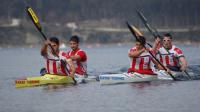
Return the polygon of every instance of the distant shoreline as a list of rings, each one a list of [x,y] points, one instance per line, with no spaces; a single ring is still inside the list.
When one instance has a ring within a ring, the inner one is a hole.
[[[113,43],[115,42],[111,43],[84,43],[82,42],[80,46],[88,48],[99,47],[99,46],[110,45],[122,46],[127,45],[134,45],[134,41],[132,42],[119,42]],[[31,44],[17,45],[13,45],[7,44],[9,45],[0,45],[0,49],[5,48],[36,48],[41,46],[43,44]],[[174,41],[173,44],[178,45],[190,45],[188,46],[192,45],[196,46],[200,46],[200,41],[193,41],[195,42],[191,41]],[[68,43],[64,43],[65,46],[68,47],[70,47],[66,44]],[[148,42],[153,45],[153,42],[151,41]]]

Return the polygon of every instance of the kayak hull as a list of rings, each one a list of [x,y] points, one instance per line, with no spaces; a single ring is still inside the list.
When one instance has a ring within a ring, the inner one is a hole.
[[[169,75],[164,70],[160,70],[155,72],[155,74],[158,74],[156,75],[142,74],[138,73],[134,72],[136,73],[129,73],[113,74],[105,74],[99,75],[99,78],[100,84],[114,84],[123,83],[138,82],[145,82],[157,80],[173,80],[170,75]],[[181,73],[183,72],[172,72],[173,76],[176,77],[184,74]]]
[[[27,77],[29,78],[15,80],[15,86],[16,88],[27,87],[37,86],[49,84],[73,84],[74,82],[72,78],[68,76],[63,76],[48,74],[43,75],[45,76]]]
[[[150,75],[135,73],[132,74],[128,73],[123,73],[121,74],[104,74],[99,76],[100,85],[101,84],[114,84],[123,83],[138,82],[143,82],[152,81],[157,79],[157,76],[155,75]]]

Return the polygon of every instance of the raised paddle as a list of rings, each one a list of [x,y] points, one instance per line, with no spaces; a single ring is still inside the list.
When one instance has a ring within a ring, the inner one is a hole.
[[[141,11],[137,10],[136,11],[137,13],[140,18],[145,26],[153,36],[155,39],[160,36],[159,35],[159,34],[157,30],[155,30],[157,29],[149,25],[147,20],[143,13]],[[190,75],[189,75],[187,71],[182,71],[189,77],[187,78],[192,79]],[[166,49],[164,50],[166,50],[169,55],[171,53]],[[150,45],[150,47],[151,47],[151,46]]]
[[[47,39],[46,35],[42,32],[42,28],[39,22],[39,20],[36,14],[31,7],[26,7],[27,12],[30,18],[34,24],[37,29],[40,33],[44,39],[44,40],[48,40]],[[51,45],[49,45],[53,52],[56,56],[57,57],[59,57],[57,53],[55,51]]]
[[[137,13],[145,26],[154,37],[155,38],[157,38],[159,34],[158,34],[157,30],[149,25],[147,20],[143,14],[143,13],[138,10],[136,10]]]
[[[126,22],[127,26],[133,35],[136,39],[137,41],[138,39],[138,37],[135,31],[128,22]],[[166,67],[153,55],[150,51],[148,51],[153,58],[162,66],[165,71],[167,71]],[[173,80],[177,80],[171,73],[167,73],[172,77]],[[147,46],[143,45],[145,49],[147,48],[145,47]]]
[[[42,28],[39,22],[39,20],[36,14],[31,7],[26,7],[26,10],[29,16],[37,29],[40,33],[44,39],[44,40],[48,40],[47,39],[46,35],[42,32]],[[59,59],[62,65],[64,66],[68,72],[69,74],[69,72],[66,66],[65,67],[66,64],[66,62],[64,60],[60,59]],[[57,54],[51,45],[49,45],[52,51],[56,56],[57,57],[59,58],[58,54]],[[73,79],[75,84],[76,84],[76,80],[73,78],[71,79]]]

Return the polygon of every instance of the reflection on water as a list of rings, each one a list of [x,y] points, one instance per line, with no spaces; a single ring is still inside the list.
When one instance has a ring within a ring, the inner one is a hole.
[[[170,80],[167,80],[163,81],[159,81],[145,82],[133,83],[129,84],[134,88],[139,89],[144,89],[150,87],[162,86],[166,85],[164,86],[169,86],[173,84],[174,81]]]
[[[43,86],[43,90],[45,90],[47,92],[52,92],[63,91],[68,88],[73,86],[73,87],[77,85],[61,84],[63,85],[47,85]]]

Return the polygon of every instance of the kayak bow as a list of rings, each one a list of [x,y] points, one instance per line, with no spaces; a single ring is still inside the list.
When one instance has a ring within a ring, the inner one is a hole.
[[[43,75],[45,76],[30,77],[25,79],[21,79],[15,80],[15,87],[17,88],[30,87],[43,85],[52,84],[73,84],[74,82],[72,78],[68,76],[63,76],[48,74]]]

